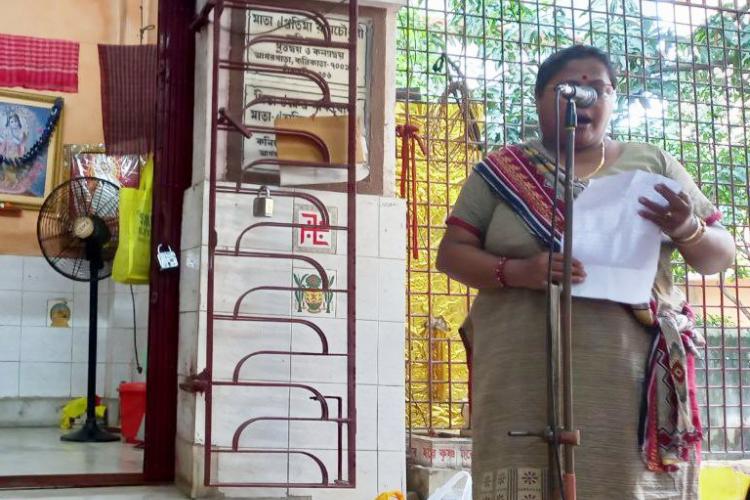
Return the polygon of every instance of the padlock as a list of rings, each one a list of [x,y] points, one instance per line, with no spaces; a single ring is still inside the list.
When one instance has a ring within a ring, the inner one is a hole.
[[[267,186],[263,186],[259,189],[258,196],[254,199],[253,208],[253,214],[257,217],[272,217],[273,215],[274,200],[272,199],[270,190]]]
[[[160,243],[157,248],[157,259],[159,263],[161,270],[165,270],[177,268],[179,265],[175,252],[171,248],[171,246],[167,245],[167,250],[163,250]]]

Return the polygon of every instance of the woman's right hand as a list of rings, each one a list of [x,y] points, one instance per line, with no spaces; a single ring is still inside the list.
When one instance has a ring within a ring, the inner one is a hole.
[[[549,257],[548,252],[541,252],[536,255],[525,259],[510,259],[506,262],[504,273],[507,286],[541,290],[546,288],[548,279]],[[563,253],[554,253],[552,257],[552,282],[562,282],[563,274]],[[581,262],[574,258],[572,262],[572,283],[576,284],[584,281],[586,273]]]

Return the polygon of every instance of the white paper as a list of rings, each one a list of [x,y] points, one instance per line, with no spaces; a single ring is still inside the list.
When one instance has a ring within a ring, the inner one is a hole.
[[[666,205],[666,200],[653,188],[661,182],[677,193],[681,191],[681,186],[675,181],[660,175],[639,171],[633,171],[592,180],[574,202],[573,231],[573,256],[582,262],[587,275],[583,283],[572,286],[572,295],[578,297],[605,299],[628,304],[636,304],[649,302],[658,262],[662,234],[658,226],[637,213],[644,207],[637,199],[642,196],[662,205]]]

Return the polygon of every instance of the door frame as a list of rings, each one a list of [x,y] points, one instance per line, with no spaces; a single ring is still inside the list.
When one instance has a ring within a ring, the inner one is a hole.
[[[173,482],[175,473],[175,451],[177,404],[177,370],[179,327],[179,269],[162,273],[154,256],[158,243],[170,245],[179,256],[180,250],[183,193],[190,186],[192,178],[193,106],[194,87],[195,35],[189,26],[195,17],[196,0],[158,0],[158,58],[155,157],[153,193],[152,238],[152,263],[150,277],[146,413],[143,473],[71,474],[0,476],[0,488],[20,488],[118,486]]]

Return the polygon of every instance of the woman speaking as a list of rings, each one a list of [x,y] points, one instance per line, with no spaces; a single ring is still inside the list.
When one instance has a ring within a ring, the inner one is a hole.
[[[673,157],[651,144],[612,141],[606,134],[615,101],[616,75],[607,55],[594,47],[574,46],[555,53],[541,65],[534,86],[542,140],[505,147],[488,155],[469,175],[447,222],[448,227],[439,249],[437,267],[448,276],[479,290],[469,315],[472,368],[473,479],[475,500],[507,500],[546,499],[548,448],[542,440],[508,437],[508,430],[543,429],[547,425],[546,354],[546,281],[548,276],[551,197],[563,198],[563,182],[554,194],[554,153],[558,130],[555,89],[561,82],[594,88],[598,98],[593,106],[578,110],[575,149],[576,164],[574,196],[586,188],[589,179],[637,170],[660,174],[678,182],[682,190],[677,192],[660,183],[655,189],[664,200],[660,205],[642,197],[639,215],[657,224],[664,235],[650,304],[640,308],[604,300],[573,298],[574,413],[584,441],[576,453],[578,497],[585,500],[697,499],[701,429],[695,391],[694,355],[702,340],[693,329],[693,316],[681,293],[673,285],[670,257],[675,248],[695,271],[710,275],[726,269],[734,261],[734,241],[720,223],[719,212],[698,189],[685,169]],[[552,281],[562,280],[562,255],[556,252],[552,259]],[[588,275],[584,265],[573,259],[573,283],[583,282]]]

